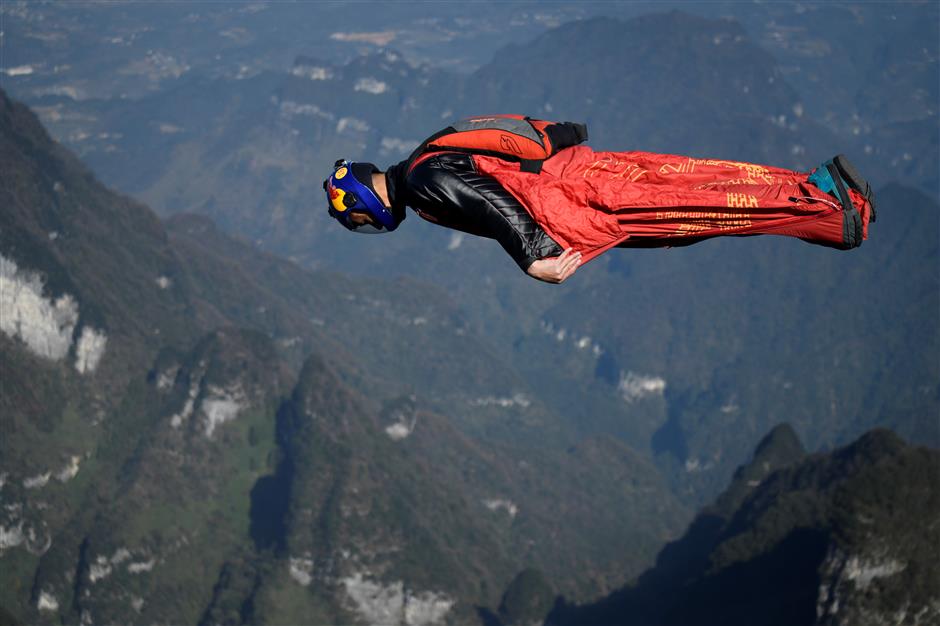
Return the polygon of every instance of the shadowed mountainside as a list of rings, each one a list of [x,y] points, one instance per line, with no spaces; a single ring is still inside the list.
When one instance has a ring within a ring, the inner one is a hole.
[[[35,116],[0,92],[0,278],[3,282],[0,404],[0,605],[24,621],[252,622],[529,620],[546,606],[547,588],[582,602],[618,587],[653,562],[657,548],[677,535],[693,506],[710,501],[761,435],[785,420],[815,449],[842,446],[874,426],[889,427],[915,443],[939,443],[935,414],[940,401],[937,200],[892,179],[928,188],[937,181],[935,45],[922,27],[868,51],[861,40],[833,65],[855,82],[808,96],[806,86],[828,84],[810,63],[796,72],[792,59],[823,59],[846,46],[796,17],[758,26],[673,12],[630,20],[586,19],[498,52],[494,61],[467,78],[408,62],[389,49],[339,62],[308,57],[244,74],[189,72],[139,90],[140,99],[78,100],[50,92],[35,97],[43,113],[105,180],[173,215],[164,225],[143,205],[107,191],[77,159],[47,137]],[[485,109],[589,121],[595,147],[655,149],[807,167],[839,150],[856,158],[878,187],[880,218],[862,249],[844,254],[768,237],[709,242],[684,250],[613,251],[555,290],[520,276],[493,242],[469,239],[412,219],[388,239],[345,237],[319,208],[322,173],[338,154],[392,163],[439,124]],[[623,607],[674,624],[701,616],[730,580],[766,601],[768,589],[788,589],[794,612],[777,615],[805,622],[813,604],[828,623],[851,623],[922,602],[921,585],[937,582],[909,546],[922,546],[888,510],[923,487],[907,469],[936,467],[886,434],[875,433],[779,483],[753,462],[642,580],[597,608],[560,607],[557,616],[617,616]],[[807,466],[796,437],[780,430],[754,455],[774,468]],[[662,608],[678,583],[688,569],[689,612]],[[809,7],[814,17],[868,19],[869,9]],[[866,518],[906,543],[885,547],[863,532]],[[836,120],[839,98],[854,93],[858,115]],[[773,38],[781,58],[754,44],[758,32]],[[173,61],[148,52],[147,62],[173,74]],[[816,571],[825,599],[802,583]],[[871,84],[854,80],[872,66]]]
[[[545,621],[549,624],[642,624],[646,625],[709,624],[876,624],[892,622],[931,623],[940,618],[935,591],[940,582],[936,566],[940,536],[936,522],[940,504],[935,478],[940,472],[940,454],[935,450],[907,445],[887,430],[872,430],[850,445],[826,454],[806,455],[790,426],[781,426],[772,431],[760,444],[751,462],[739,468],[729,488],[710,506],[702,510],[682,539],[665,546],[655,566],[630,586],[595,604],[577,607],[559,603]]]
[[[476,618],[474,606],[495,603],[499,591],[520,570],[534,562],[560,587],[580,598],[611,588],[653,559],[657,545],[675,534],[687,516],[648,457],[600,435],[561,447],[573,431],[527,391],[524,383],[463,321],[459,310],[440,290],[408,280],[387,283],[305,270],[221,233],[205,217],[177,216],[165,228],[146,207],[107,191],[72,155],[50,140],[32,112],[0,93],[0,197],[9,208],[0,215],[2,278],[0,497],[1,605],[29,624],[56,620],[210,622],[236,605],[239,621],[374,621],[379,614],[407,624],[414,614],[462,621]],[[538,434],[527,446],[517,443],[525,432]],[[578,580],[567,576],[574,569],[591,574]]]

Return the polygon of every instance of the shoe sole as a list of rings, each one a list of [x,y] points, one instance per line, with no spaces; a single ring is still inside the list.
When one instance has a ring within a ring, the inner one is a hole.
[[[871,213],[870,222],[876,222],[876,216],[875,197],[870,185],[867,180],[863,178],[858,170],[848,159],[845,155],[841,154],[832,159],[841,176],[849,186],[857,191],[865,197],[871,208]]]
[[[827,162],[826,167],[836,187],[836,194],[843,207],[843,242],[842,249],[852,249],[861,245],[863,238],[863,228],[860,214],[851,201],[843,179],[834,162]]]

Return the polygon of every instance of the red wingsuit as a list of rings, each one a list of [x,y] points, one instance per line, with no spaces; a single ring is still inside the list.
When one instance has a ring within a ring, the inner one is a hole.
[[[519,163],[491,156],[472,155],[477,172],[492,177],[521,203],[543,230],[563,248],[571,247],[582,253],[584,263],[613,247],[647,247],[684,245],[715,236],[767,234],[786,235],[833,247],[847,248],[844,230],[844,211],[838,199],[808,182],[809,173],[741,162],[641,152],[597,152],[583,145],[563,149],[543,163],[541,173],[522,172]],[[852,202],[862,219],[862,239],[867,239],[871,208],[866,198],[852,188],[848,190]]]

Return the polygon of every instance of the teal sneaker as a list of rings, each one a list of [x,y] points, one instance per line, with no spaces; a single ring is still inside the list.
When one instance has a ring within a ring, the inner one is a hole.
[[[822,191],[830,194],[838,199],[843,208],[843,249],[850,249],[860,246],[863,240],[863,225],[861,216],[851,200],[846,187],[847,180],[844,180],[839,168],[835,163],[835,159],[842,159],[847,163],[842,154],[833,159],[826,161],[814,170],[807,180],[816,186]],[[858,176],[856,183],[860,180],[865,181]]]

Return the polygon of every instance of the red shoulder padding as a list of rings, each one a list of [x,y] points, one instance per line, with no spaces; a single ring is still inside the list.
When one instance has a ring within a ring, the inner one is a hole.
[[[519,115],[503,114],[480,116],[461,119],[424,141],[410,156],[409,172],[429,153],[449,151],[478,155],[488,155],[515,162],[521,162],[524,172],[539,173],[542,163],[560,150],[586,141],[587,133],[585,125],[568,122],[560,123],[535,119]]]
[[[516,159],[545,159],[549,154],[543,146],[523,136],[498,129],[479,129],[452,133],[438,138],[428,145],[428,149],[451,149],[455,148],[475,152],[503,154]]]

